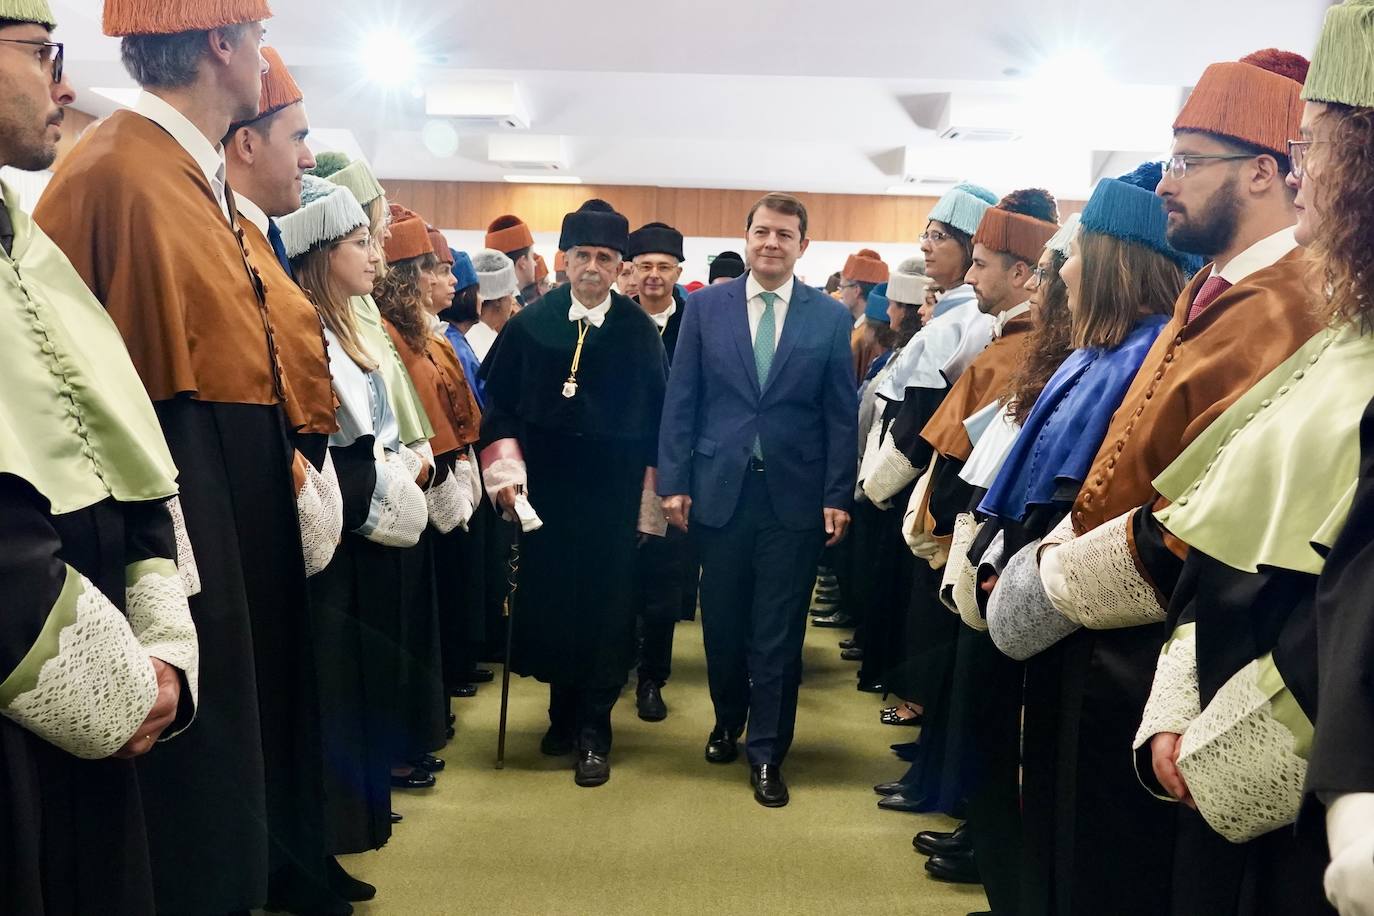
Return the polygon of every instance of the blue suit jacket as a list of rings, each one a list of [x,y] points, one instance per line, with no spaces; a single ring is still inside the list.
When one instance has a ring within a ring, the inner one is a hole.
[[[795,281],[775,358],[765,385],[759,385],[747,311],[745,275],[730,283],[708,287],[692,295],[682,323],[664,405],[660,436],[658,490],[661,496],[688,494],[692,497],[691,522],[719,528],[727,523],[736,509],[756,434],[761,441],[773,509],[783,525],[798,531],[823,525],[823,507],[850,509],[857,473],[857,399],[850,342],[853,321],[846,309],[819,291]]]

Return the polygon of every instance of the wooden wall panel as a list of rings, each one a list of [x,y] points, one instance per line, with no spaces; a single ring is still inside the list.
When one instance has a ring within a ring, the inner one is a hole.
[[[763,191],[718,190],[599,185],[545,185],[475,182],[383,180],[390,199],[418,211],[433,224],[446,229],[483,230],[497,215],[516,213],[537,232],[558,232],[564,215],[593,197],[605,198],[625,214],[633,229],[655,219],[672,225],[688,236],[732,238],[743,236],[745,215]],[[800,194],[810,213],[810,237],[820,240],[913,243],[923,230],[936,198],[878,195]],[[1084,202],[1060,200],[1062,215],[1080,211]]]

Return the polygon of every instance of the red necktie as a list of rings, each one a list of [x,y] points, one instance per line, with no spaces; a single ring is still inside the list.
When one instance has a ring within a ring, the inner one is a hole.
[[[1233,285],[1219,275],[1213,275],[1206,280],[1199,290],[1191,307],[1188,319],[1189,323],[1197,319],[1202,312],[1217,298]]]

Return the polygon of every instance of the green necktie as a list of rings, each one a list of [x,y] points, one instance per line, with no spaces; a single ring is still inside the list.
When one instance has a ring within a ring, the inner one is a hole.
[[[754,342],[754,349],[756,368],[760,389],[765,386],[772,366],[776,348],[776,317],[774,308],[779,295],[772,292],[760,292],[765,307],[756,331]],[[756,437],[753,446],[753,454],[755,458],[763,460],[761,441]]]

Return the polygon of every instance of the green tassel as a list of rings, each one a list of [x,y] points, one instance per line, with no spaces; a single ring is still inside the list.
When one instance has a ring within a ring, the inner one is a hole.
[[[1374,0],[1348,0],[1341,5],[1328,10],[1322,32],[1303,93],[1304,100],[1339,103],[1357,107],[1374,107]]]
[[[56,28],[56,20],[46,0],[0,0],[0,18],[20,22],[28,22],[41,24],[52,28]]]
[[[308,173],[320,178],[328,178],[350,164],[349,156],[340,152],[322,152],[316,156],[316,167]]]

